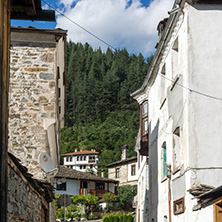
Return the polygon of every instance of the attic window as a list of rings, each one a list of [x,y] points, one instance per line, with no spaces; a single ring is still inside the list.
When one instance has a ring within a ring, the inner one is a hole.
[[[180,137],[180,127],[178,127],[174,130],[173,134],[179,137]]]
[[[172,49],[178,52],[178,36],[174,42]]]
[[[161,70],[161,74],[164,75],[166,74],[166,65],[164,64]]]

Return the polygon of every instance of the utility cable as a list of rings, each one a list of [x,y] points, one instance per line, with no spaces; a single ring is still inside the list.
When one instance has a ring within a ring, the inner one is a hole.
[[[195,90],[181,84],[177,82],[176,81],[166,77],[165,75],[159,74],[158,75],[165,79],[170,81],[176,85],[177,85],[185,89],[189,90],[189,91],[200,95],[203,96],[213,99],[217,100],[222,101],[222,98],[221,98],[211,95]]]
[[[114,50],[115,52],[116,48],[111,45],[96,35],[86,29],[82,26],[78,24],[78,23],[74,21],[64,14],[48,3],[44,0],[41,1],[43,2],[51,8],[57,12],[71,22],[86,32],[91,35],[95,38],[103,43]]]

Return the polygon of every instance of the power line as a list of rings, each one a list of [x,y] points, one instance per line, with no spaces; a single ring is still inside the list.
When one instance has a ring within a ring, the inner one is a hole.
[[[206,93],[201,92],[190,88],[181,84],[176,81],[166,77],[165,75],[159,74],[157,75],[159,75],[163,78],[170,81],[176,85],[177,85],[185,89],[189,90],[189,91],[200,95],[203,96],[213,99],[217,100],[222,101],[222,98],[217,97],[212,95],[210,95]]]
[[[76,22],[71,19],[64,14],[48,3],[46,1],[42,0],[42,2],[43,2],[57,12],[71,22],[86,32],[91,35],[98,40],[105,44],[109,47],[113,49],[114,50],[116,50],[116,48],[111,45],[96,35],[86,29],[82,26],[80,25]]]

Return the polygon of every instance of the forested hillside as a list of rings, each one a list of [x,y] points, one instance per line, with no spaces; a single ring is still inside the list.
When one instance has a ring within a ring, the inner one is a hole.
[[[126,49],[122,50],[117,50],[114,52],[109,49],[104,53],[99,49],[94,51],[90,45],[86,43],[85,45],[68,42],[67,47],[67,54],[68,68],[67,77],[66,126],[62,131],[61,146],[61,154],[74,151],[74,148],[88,149],[95,148],[100,154],[101,166],[120,159],[121,153],[121,147],[126,144],[129,146],[131,156],[135,154],[133,150],[136,136],[139,124],[139,107],[136,101],[130,97],[130,93],[138,89],[141,85],[147,72],[151,59],[145,62],[142,55],[129,55]]]

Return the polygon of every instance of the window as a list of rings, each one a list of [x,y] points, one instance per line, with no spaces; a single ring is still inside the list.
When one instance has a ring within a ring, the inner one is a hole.
[[[161,74],[164,75],[166,74],[166,64],[164,64],[161,70]]]
[[[56,184],[56,190],[65,191],[66,191],[66,183],[61,183],[63,184]]]
[[[93,165],[90,165],[91,170],[93,167]]]
[[[61,114],[61,106],[59,106],[59,114]]]
[[[58,88],[58,96],[61,97],[61,90],[62,89]]]
[[[84,162],[86,160],[86,156],[84,156]]]
[[[173,78],[177,75],[179,70],[178,69],[178,62],[179,64],[178,59],[179,61],[178,54],[179,56],[178,51],[179,51],[178,38],[176,38],[176,40],[174,42],[172,49],[172,66],[173,76],[172,76]]]
[[[70,157],[70,163],[72,161],[72,157]]]
[[[173,207],[174,215],[178,215],[179,214],[184,213],[184,197],[182,198],[177,200],[173,202]]]
[[[180,127],[178,127],[174,130],[173,135],[173,173],[174,173],[178,172],[180,165],[181,159],[180,161],[181,156],[180,151],[181,153],[180,144]]]
[[[115,177],[118,178],[119,178],[119,176],[120,168],[116,168],[115,171]]]
[[[135,165],[131,165],[131,176],[135,176],[136,174],[136,165],[134,164]]]
[[[77,161],[79,161],[79,156],[77,156]]]
[[[148,133],[148,101],[145,101],[142,105],[142,133],[143,135]]]
[[[82,161],[82,156],[80,156],[80,161]]]
[[[96,183],[96,189],[106,190],[105,189],[105,184],[103,183]]]
[[[66,157],[66,162],[69,162],[69,157]]]
[[[162,176],[164,179],[167,175],[167,155],[166,142],[164,142],[162,146]]]
[[[84,166],[80,165],[80,169],[82,169],[82,167]]]
[[[83,169],[86,169],[86,165],[82,166],[85,168]]]

